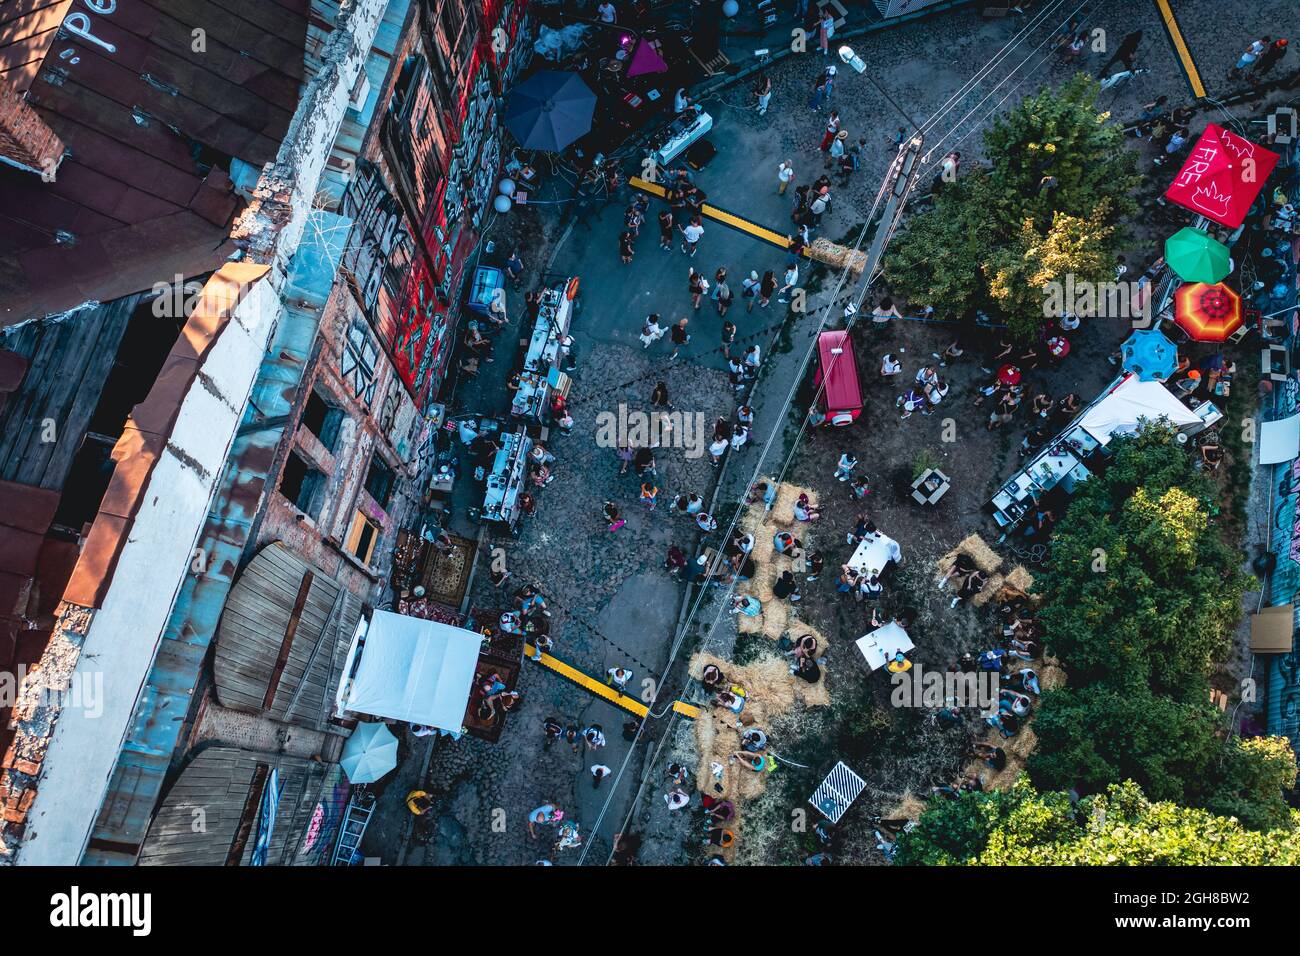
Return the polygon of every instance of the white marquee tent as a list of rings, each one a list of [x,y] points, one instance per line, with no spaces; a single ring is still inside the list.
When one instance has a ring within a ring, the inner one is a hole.
[[[368,623],[363,619],[359,624],[351,645],[336,700],[338,714],[349,711],[455,731],[462,729],[481,645],[481,635],[467,629],[383,611],[375,611]]]
[[[1079,424],[1101,444],[1106,445],[1114,434],[1124,435],[1136,432],[1141,421],[1155,421],[1165,417],[1176,428],[1202,423],[1201,419],[1162,384],[1154,381],[1142,382],[1134,375],[1129,375],[1118,385],[1084,412]]]

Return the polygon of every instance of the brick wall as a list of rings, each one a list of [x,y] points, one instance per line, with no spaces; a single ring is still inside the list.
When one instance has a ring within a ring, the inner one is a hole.
[[[28,105],[20,93],[0,79],[0,155],[10,162],[36,172],[56,169],[65,152],[64,144],[32,107]]]

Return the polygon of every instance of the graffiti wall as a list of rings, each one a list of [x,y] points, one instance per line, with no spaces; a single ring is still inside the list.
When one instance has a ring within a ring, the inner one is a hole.
[[[413,228],[376,164],[361,160],[343,199],[341,212],[354,222],[341,263],[351,278],[364,311],[419,408],[424,409],[439,378],[448,344],[447,308],[439,302],[429,264],[417,242]]]

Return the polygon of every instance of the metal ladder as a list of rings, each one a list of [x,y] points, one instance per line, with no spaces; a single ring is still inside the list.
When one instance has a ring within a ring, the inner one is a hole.
[[[331,866],[345,866],[350,865],[355,852],[360,844],[373,810],[373,804],[369,807],[358,806],[353,799],[349,801],[331,862]]]

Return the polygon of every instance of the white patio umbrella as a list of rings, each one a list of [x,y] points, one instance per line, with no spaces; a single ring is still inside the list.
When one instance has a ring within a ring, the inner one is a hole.
[[[396,767],[397,759],[398,741],[383,722],[362,723],[349,739],[344,748],[340,763],[350,782],[358,784],[375,782]]]

